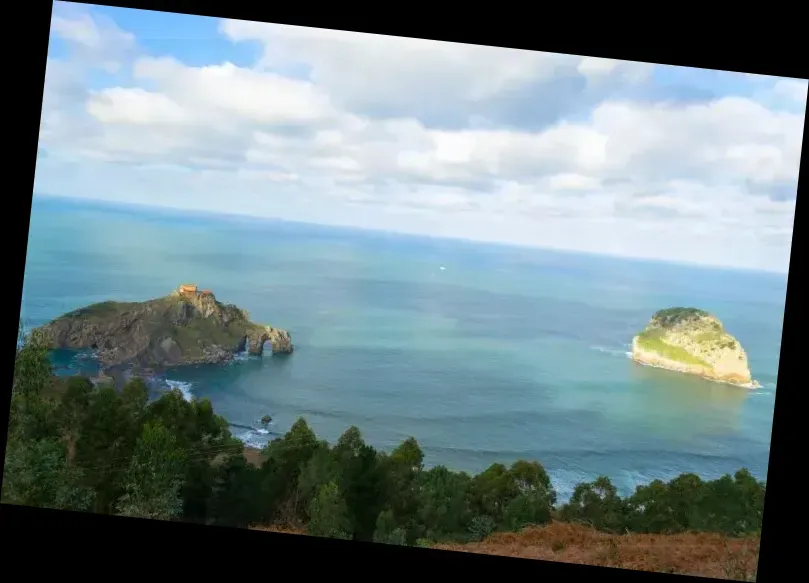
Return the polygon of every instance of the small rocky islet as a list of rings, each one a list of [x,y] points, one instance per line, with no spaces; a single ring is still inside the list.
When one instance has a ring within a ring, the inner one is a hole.
[[[262,355],[266,341],[270,341],[273,354],[290,354],[294,348],[289,333],[285,330],[252,322],[247,311],[234,305],[221,303],[210,290],[201,290],[191,283],[179,287],[166,296],[141,302],[122,302],[108,301],[94,304],[65,314],[37,329],[54,349],[93,350],[104,373],[127,369],[138,371],[161,370],[171,367],[199,364],[217,364],[232,360],[237,353],[247,351],[254,355]]]
[[[761,387],[752,377],[746,353],[738,340],[726,331],[721,321],[715,316],[701,309],[676,307],[660,310],[654,314],[644,330],[632,339],[632,359],[637,363],[697,376],[712,381],[753,389]]]

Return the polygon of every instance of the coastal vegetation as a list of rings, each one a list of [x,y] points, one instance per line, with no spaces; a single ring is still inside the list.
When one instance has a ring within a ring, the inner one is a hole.
[[[639,334],[637,338],[638,346],[645,350],[658,354],[665,358],[670,360],[701,367],[706,367],[711,366],[706,362],[700,358],[691,354],[682,347],[670,344],[665,341],[665,334],[662,330],[656,329],[648,329]]]
[[[317,437],[303,418],[252,458],[207,400],[188,402],[175,390],[149,403],[146,384],[135,378],[118,390],[110,386],[97,386],[82,376],[55,378],[48,358],[49,340],[38,330],[22,340],[16,354],[2,494],[5,503],[240,527],[276,525],[313,535],[404,545],[454,548],[458,545],[485,545],[510,532],[532,533],[561,524],[613,537],[707,533],[726,541],[756,538],[761,528],[765,485],[744,469],[712,481],[687,473],[667,482],[657,480],[623,497],[606,476],[577,485],[569,501],[561,503],[546,470],[538,461],[520,460],[510,464],[495,463],[475,476],[441,466],[425,467],[423,451],[413,437],[387,453],[365,443],[357,427],[350,427],[333,445]]]

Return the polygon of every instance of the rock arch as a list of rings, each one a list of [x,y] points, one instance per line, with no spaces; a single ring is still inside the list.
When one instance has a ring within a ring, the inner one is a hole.
[[[281,354],[290,353],[294,350],[289,334],[284,330],[269,327],[261,331],[252,332],[246,336],[245,341],[249,354],[260,356],[264,353],[266,343],[269,342],[272,354]]]

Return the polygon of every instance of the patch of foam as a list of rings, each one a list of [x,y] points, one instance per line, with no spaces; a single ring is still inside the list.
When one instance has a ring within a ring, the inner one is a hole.
[[[232,359],[227,363],[231,365],[245,362],[259,358],[259,357],[251,355],[246,351],[235,353]]]
[[[232,434],[235,438],[243,442],[245,446],[257,449],[261,449],[269,442],[269,438],[263,435],[256,430],[251,430],[247,431],[242,431],[237,434],[236,433]]]
[[[606,354],[615,356],[619,356],[625,353],[624,350],[612,348],[609,348],[601,346],[594,345],[589,347],[590,349]]]
[[[647,486],[655,480],[660,480],[666,482],[670,481],[679,475],[679,472],[673,471],[669,472],[655,471],[647,473],[635,470],[621,470],[618,475],[610,478],[612,482],[621,497],[627,497],[633,494],[638,486]]]
[[[548,473],[551,480],[552,486],[556,491],[557,497],[559,503],[565,503],[569,501],[577,484],[595,479],[581,471],[558,469],[556,470],[549,470]]]
[[[165,383],[169,386],[170,390],[179,390],[182,394],[185,400],[189,402],[194,399],[194,395],[192,391],[192,383],[172,380],[166,379]]]
[[[647,485],[657,478],[667,482],[675,477],[677,473],[655,472],[647,473],[631,470],[620,470],[617,474],[609,476],[610,481],[615,487],[620,497],[627,497],[632,495],[637,487]],[[582,471],[557,469],[548,471],[553,486],[557,493],[558,503],[563,504],[569,502],[576,486],[582,483],[590,483],[599,476]]]

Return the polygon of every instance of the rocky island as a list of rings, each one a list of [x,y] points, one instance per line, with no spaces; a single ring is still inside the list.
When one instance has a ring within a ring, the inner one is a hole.
[[[284,330],[251,322],[248,313],[237,306],[218,302],[211,290],[198,290],[196,285],[182,285],[167,296],[141,302],[101,302],[64,314],[39,329],[52,347],[78,350],[89,349],[95,351],[103,371],[125,368],[158,370],[173,366],[209,363],[221,363],[232,359],[236,353],[247,350],[253,355],[261,355],[268,340],[271,344],[273,353],[290,353],[294,350],[290,335]]]
[[[693,308],[669,308],[656,312],[644,330],[632,339],[632,359],[638,363],[698,376],[713,381],[736,385],[748,388],[759,388],[759,384],[752,379],[746,354],[738,340],[726,332],[719,319],[705,311]]]

